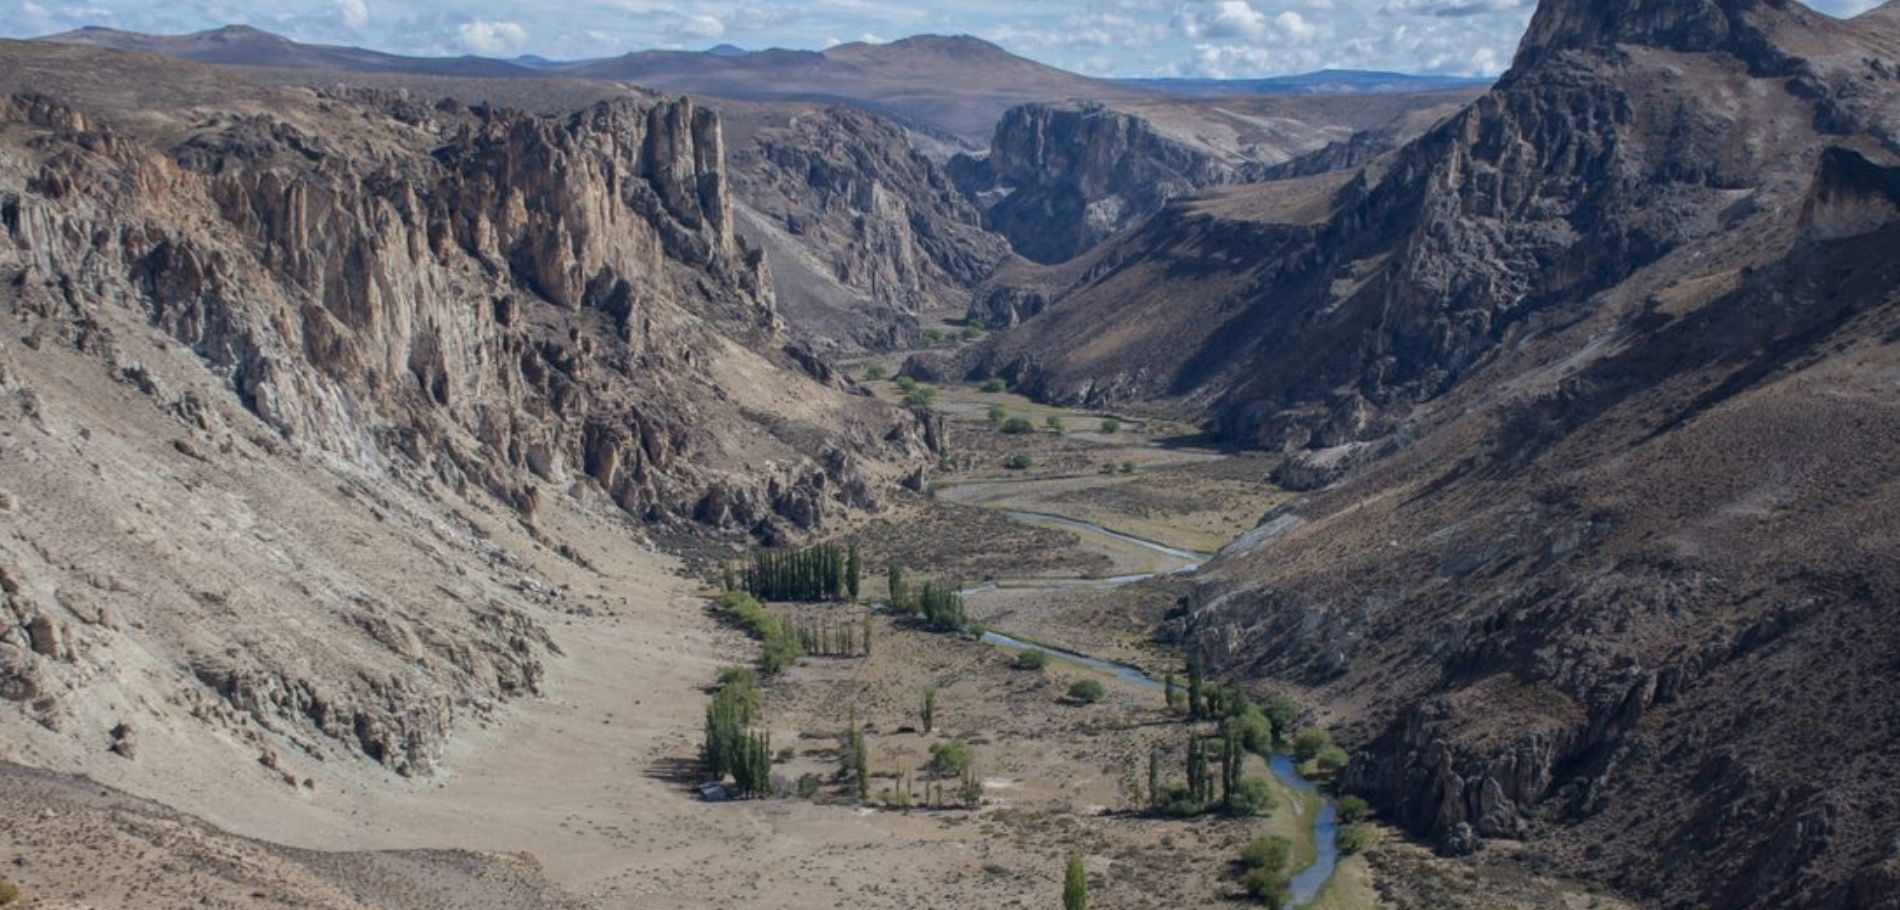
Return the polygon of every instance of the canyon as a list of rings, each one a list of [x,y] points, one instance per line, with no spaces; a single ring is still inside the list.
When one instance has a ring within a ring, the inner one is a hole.
[[[1272,85],[1088,79],[965,38],[924,37],[811,51],[650,52],[572,63],[405,57],[234,28],[174,37],[94,29],[0,46],[0,858],[0,875],[54,906],[148,906],[158,886],[210,905],[455,907],[1051,905],[1069,852],[1086,855],[1100,905],[1153,908],[1235,901],[1233,855],[1262,829],[1312,853],[1317,803],[1278,777],[1267,818],[1164,819],[1143,808],[1139,767],[1196,735],[1152,689],[1189,659],[1253,699],[1287,698],[1346,750],[1326,789],[1367,799],[1379,841],[1303,896],[1315,907],[1900,908],[1894,677],[1900,356],[1900,3],[1839,20],[1788,0],[1540,1],[1511,68],[1494,84],[1334,73]],[[698,802],[700,717],[720,668],[752,662],[759,646],[709,606],[734,560],[826,541],[850,545],[878,592],[890,567],[960,587],[988,635],[941,635],[855,604],[771,605],[789,621],[865,623],[863,655],[812,654],[764,685],[757,710],[781,776],[817,779],[811,798]],[[912,779],[947,735],[974,746],[982,770],[975,807],[912,806]],[[882,803],[832,791],[844,707],[873,737]],[[996,643],[1057,653],[1054,671],[1025,672]],[[915,727],[924,691],[950,710],[949,733]],[[1101,704],[1066,694],[1100,677]]]

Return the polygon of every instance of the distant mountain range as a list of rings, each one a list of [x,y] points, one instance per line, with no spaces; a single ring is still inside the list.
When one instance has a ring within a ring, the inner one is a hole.
[[[1117,79],[1120,84],[1143,89],[1190,96],[1212,96],[1246,94],[1335,94],[1421,92],[1489,86],[1495,79],[1411,74],[1375,71],[1328,69],[1310,73],[1250,79],[1203,79],[1183,78]]]
[[[150,53],[227,66],[480,78],[559,77],[633,83],[660,90],[745,100],[849,103],[891,118],[915,130],[967,148],[984,147],[1003,112],[1020,104],[1081,98],[1104,102],[1129,101],[1163,95],[1198,97],[1259,94],[1324,94],[1422,92],[1485,85],[1487,80],[1337,70],[1252,80],[1166,79],[1107,80],[1083,76],[1018,56],[975,37],[921,35],[886,44],[848,43],[820,51],[776,49],[750,50],[725,43],[704,51],[648,50],[603,59],[564,61],[529,55],[504,60],[481,57],[413,57],[359,48],[304,43],[247,26],[230,26],[185,35],[150,35],[91,26],[37,40]]]

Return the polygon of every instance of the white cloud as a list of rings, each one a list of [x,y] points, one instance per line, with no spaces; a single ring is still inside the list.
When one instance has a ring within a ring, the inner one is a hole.
[[[365,0],[337,0],[338,13],[343,24],[348,28],[355,30],[360,30],[367,26],[370,20],[370,10]]]
[[[457,29],[458,38],[465,49],[475,54],[491,56],[509,55],[517,53],[527,44],[529,37],[527,30],[518,23],[510,21],[492,22],[478,19],[461,24]]]
[[[726,28],[721,19],[710,15],[687,15],[680,20],[679,29],[680,33],[688,37],[707,39],[716,39],[725,35]]]
[[[1246,0],[1213,0],[1213,2],[1192,3],[1183,6],[1176,16],[1177,25],[1188,38],[1251,38],[1262,34],[1267,28],[1268,18],[1257,10]]]

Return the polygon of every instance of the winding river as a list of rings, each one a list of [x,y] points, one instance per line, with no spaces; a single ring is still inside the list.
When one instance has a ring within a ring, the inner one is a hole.
[[[1135,584],[1162,575],[1187,573],[1204,565],[1209,556],[1112,530],[1090,522],[1052,514],[1003,509],[1003,514],[1022,522],[1058,528],[1081,536],[1149,551],[1164,559],[1163,568],[1155,573],[1095,579],[1043,579],[985,583],[959,592],[969,599],[1000,590],[1047,590],[1112,589]],[[1337,863],[1335,806],[1333,799],[1320,793],[1315,784],[1302,776],[1291,757],[1277,754],[1268,760],[1273,774],[1285,786],[1299,793],[1319,795],[1322,807],[1313,820],[1314,861],[1291,878],[1287,910],[1302,907],[1313,901],[1331,878]],[[983,641],[1011,651],[1042,650],[1057,659],[1096,670],[1143,689],[1162,692],[1165,685],[1133,667],[1015,638],[993,629],[984,633]]]

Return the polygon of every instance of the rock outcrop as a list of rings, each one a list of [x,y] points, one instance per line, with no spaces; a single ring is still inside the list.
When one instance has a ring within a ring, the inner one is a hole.
[[[399,90],[268,88],[194,65],[85,49],[7,43],[0,85],[0,293],[8,333],[0,352],[0,425],[10,440],[0,476],[26,517],[0,536],[0,705],[40,730],[99,738],[128,721],[141,730],[141,763],[180,711],[286,766],[359,755],[406,776],[435,772],[451,734],[508,699],[536,695],[555,649],[543,623],[569,604],[494,537],[495,520],[571,562],[582,559],[544,523],[584,521],[635,546],[644,532],[796,540],[855,510],[874,509],[937,438],[926,420],[843,389],[824,363],[786,338],[763,254],[740,240],[720,118],[690,101],[632,97],[551,115],[423,100]],[[165,705],[139,717],[103,716],[110,705]]]
[[[872,115],[843,108],[752,108],[741,108],[736,115],[764,122],[749,126],[745,143],[732,154],[733,191],[743,202],[749,221],[745,233],[771,252],[777,301],[791,330],[818,348],[887,350],[916,337],[922,317],[961,312],[973,287],[985,280],[1010,253],[1004,240],[983,228],[981,214],[954,189],[944,169],[914,148],[904,129]]]
[[[988,226],[1007,237],[1018,253],[1036,262],[1055,263],[1071,259],[1158,210],[1165,202],[1201,188],[1246,179],[1250,167],[1168,135],[1143,118],[1097,103],[1024,105],[1008,111],[999,123],[987,158],[957,157],[950,166],[963,192],[985,206]]]

